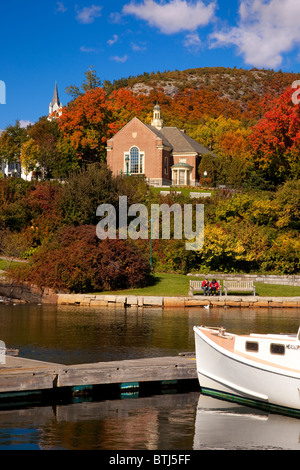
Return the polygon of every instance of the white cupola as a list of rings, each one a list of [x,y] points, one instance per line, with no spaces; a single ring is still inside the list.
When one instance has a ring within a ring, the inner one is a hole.
[[[154,107],[153,112],[153,118],[151,124],[151,126],[155,127],[159,130],[161,130],[163,127],[163,121],[161,118],[161,109],[159,105],[157,103]]]

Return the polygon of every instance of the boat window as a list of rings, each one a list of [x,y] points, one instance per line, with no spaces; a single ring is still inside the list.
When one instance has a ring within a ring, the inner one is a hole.
[[[270,348],[271,355],[272,354],[276,354],[283,355],[285,354],[285,346],[281,344],[271,343]]]
[[[256,342],[246,341],[246,349],[247,351],[258,352],[258,343]]]

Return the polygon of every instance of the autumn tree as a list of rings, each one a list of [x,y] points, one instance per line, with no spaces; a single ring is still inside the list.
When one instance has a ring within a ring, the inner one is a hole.
[[[141,109],[140,101],[130,91],[123,89],[115,90],[108,97],[103,88],[97,87],[89,90],[83,95],[80,96],[66,107],[58,121],[58,125],[63,134],[65,140],[67,140],[75,151],[79,161],[84,164],[100,161],[104,161],[106,157],[106,141],[110,138],[132,118],[140,113]]]
[[[32,138],[22,144],[20,158],[24,173],[27,179],[28,174],[35,169],[38,163],[39,155],[39,147]]]
[[[36,123],[32,125],[28,128],[28,132],[29,138],[33,140],[38,147],[39,151],[39,162],[41,167],[44,168],[44,173],[46,174],[50,172],[52,160],[56,157],[56,147],[57,141],[59,137],[59,132],[56,120],[49,121],[46,117],[41,117]]]
[[[278,184],[290,178],[300,178],[299,152],[300,148],[300,113],[299,104],[292,103],[292,88],[288,88],[280,97],[274,100],[272,108],[266,112],[262,119],[253,127],[252,132],[249,138],[251,143],[252,151],[253,169],[262,172],[266,180],[271,180],[274,184]]]
[[[221,98],[217,92],[204,88],[197,89],[186,89],[174,96],[172,103],[172,110],[174,114],[186,121],[198,121],[205,116],[208,116],[216,118],[220,115],[233,118],[240,117],[240,112],[239,108],[226,98]]]
[[[81,90],[78,86],[74,85],[71,85],[65,89],[66,94],[72,96],[74,100],[80,96],[82,96],[87,92],[93,89],[101,86],[101,81],[97,76],[96,72],[93,67],[91,65],[90,69],[85,72],[85,79],[81,86]]]
[[[11,125],[7,127],[3,133],[0,138],[0,158],[6,162],[10,162],[19,161],[20,157],[22,145],[28,138],[27,134],[27,130],[21,126],[20,121],[16,121],[16,124],[13,126]]]
[[[0,252],[9,262],[7,267],[9,270],[14,259],[21,258],[25,252],[30,246],[30,242],[28,238],[21,232],[14,231],[13,232],[7,229],[0,232]]]
[[[113,136],[116,130],[116,126],[114,121],[112,112],[107,105],[106,94],[102,88],[95,88],[87,92],[73,101],[64,109],[62,114],[58,121],[58,125],[64,136],[68,140],[75,151],[78,159],[82,164],[105,160],[106,153],[105,148],[107,139]]]
[[[249,163],[250,158],[248,137],[250,132],[240,120],[227,118],[221,115],[216,118],[206,116],[204,122],[198,125],[192,134],[193,137],[210,150],[214,155],[209,164],[203,156],[198,170],[201,175],[205,169],[210,174],[209,176],[214,183],[225,184],[231,187],[240,187],[244,180]]]
[[[43,179],[56,178],[64,178],[80,167],[74,149],[71,145],[69,139],[64,137],[63,133],[59,128],[56,120],[49,121],[46,117],[42,117],[33,125],[28,128],[28,137],[34,141],[38,148],[38,160],[40,172]]]
[[[118,201],[117,179],[112,177],[112,173],[107,167],[105,163],[95,163],[87,166],[87,169],[82,169],[66,179],[64,186],[64,190],[59,202],[59,210],[63,224],[75,225],[92,224],[96,225],[100,219],[96,215],[96,211],[98,206],[103,203],[110,203],[116,206]]]
[[[153,117],[153,108],[157,103],[162,109],[162,117],[164,121],[164,125],[169,126],[175,125],[181,127],[182,121],[178,121],[176,116],[172,113],[172,98],[164,93],[160,90],[155,89],[146,94],[139,94],[137,97],[141,104],[141,111],[140,116],[141,120],[147,124],[151,124],[151,121]]]
[[[132,92],[128,90],[121,88],[122,89],[115,90],[108,96],[107,101],[109,109],[113,112],[113,118],[116,123],[116,129],[120,129],[130,120],[141,113],[142,107],[140,100],[134,96]]]
[[[72,292],[89,292],[107,290],[114,290],[135,287],[142,287],[148,285],[150,274],[150,268],[148,256],[135,244],[128,240],[101,240],[97,238],[94,225],[82,225],[78,227],[66,227],[60,230],[34,254],[32,262],[26,271],[14,271],[31,283],[43,287],[50,287],[61,290],[68,290]]]

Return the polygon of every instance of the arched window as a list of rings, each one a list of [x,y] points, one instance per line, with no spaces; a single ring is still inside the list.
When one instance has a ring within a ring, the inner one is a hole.
[[[125,154],[125,162],[128,161],[128,156],[129,158],[129,167],[128,169],[130,174],[139,174],[144,173],[144,153],[139,151],[138,147],[132,147],[129,152]],[[126,164],[125,165],[125,171],[127,171]]]

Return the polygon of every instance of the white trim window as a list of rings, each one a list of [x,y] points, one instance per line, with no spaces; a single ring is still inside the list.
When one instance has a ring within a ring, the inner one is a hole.
[[[130,151],[124,154],[124,173],[128,172],[131,174],[143,174],[144,172],[144,152],[140,152],[139,148],[135,146],[131,147]]]

